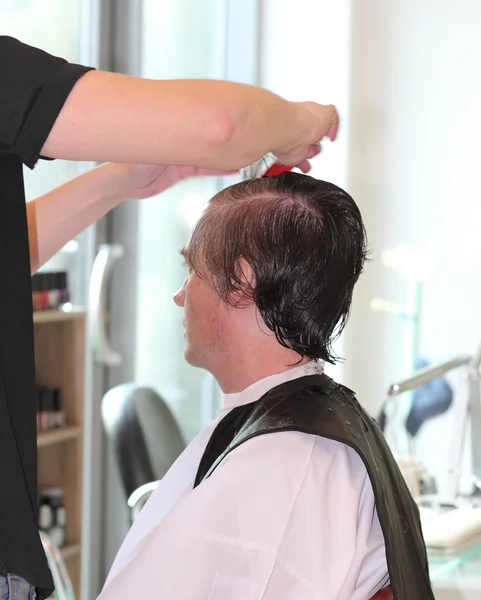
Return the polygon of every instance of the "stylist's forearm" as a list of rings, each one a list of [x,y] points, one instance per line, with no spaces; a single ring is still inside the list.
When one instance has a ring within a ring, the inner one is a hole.
[[[282,148],[296,137],[304,111],[295,109],[297,105],[259,88],[213,80],[179,80],[165,81],[147,80],[110,73],[93,71],[86,74],[76,84],[58,118],[42,151],[47,156],[72,160],[85,160],[151,163],[185,164],[218,169],[236,169],[247,165],[267,152]]]
[[[63,247],[66,243],[100,218],[125,199],[113,176],[116,166],[108,164],[97,168],[72,180],[49,193],[27,203],[27,212],[31,265],[32,274]]]

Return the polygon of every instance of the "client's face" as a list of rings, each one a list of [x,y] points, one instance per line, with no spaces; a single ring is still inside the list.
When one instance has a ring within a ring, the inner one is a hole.
[[[228,324],[229,314],[232,310],[221,300],[207,279],[199,277],[190,267],[188,245],[183,253],[189,272],[182,286],[174,296],[174,302],[184,309],[184,322],[186,345],[184,354],[188,363],[194,366],[204,368],[215,375],[216,367],[221,360],[222,355],[227,349],[226,344],[229,328]]]

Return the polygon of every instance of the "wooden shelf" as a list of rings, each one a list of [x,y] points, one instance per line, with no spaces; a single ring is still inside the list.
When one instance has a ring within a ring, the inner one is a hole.
[[[39,432],[37,436],[37,447],[42,447],[67,441],[70,440],[79,438],[82,434],[82,426],[66,426],[66,427],[45,431]]]
[[[64,559],[68,559],[70,558],[79,556],[81,552],[81,545],[79,544],[70,544],[72,545],[67,545],[60,549],[62,555]]]
[[[34,324],[55,323],[65,321],[70,321],[82,318],[85,316],[85,309],[81,307],[73,307],[69,310],[57,310],[35,311],[33,314],[33,318]]]
[[[33,313],[34,327],[36,387],[57,388],[62,390],[65,416],[68,426],[45,431],[39,431],[37,436],[38,454],[38,482],[40,491],[49,488],[60,488],[63,493],[63,502],[66,509],[66,537],[69,543],[60,551],[65,560],[77,599],[81,597],[80,585],[83,547],[81,543],[82,531],[83,437],[85,365],[86,313],[83,307],[72,307],[71,310],[41,311]]]

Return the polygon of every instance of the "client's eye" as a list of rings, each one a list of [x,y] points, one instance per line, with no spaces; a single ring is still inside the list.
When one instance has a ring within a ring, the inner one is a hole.
[[[190,275],[192,272],[192,268],[185,260],[182,264],[183,269],[184,268],[187,268]]]

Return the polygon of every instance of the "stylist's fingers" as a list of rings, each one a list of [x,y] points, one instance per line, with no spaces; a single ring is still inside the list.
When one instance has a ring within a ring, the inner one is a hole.
[[[298,166],[305,160],[311,158],[319,153],[321,140],[328,136],[333,142],[336,138],[338,129],[339,117],[336,108],[332,105],[322,105],[311,102],[292,103],[293,111],[293,117],[292,124],[289,128],[292,137],[290,143],[280,148],[272,149],[280,163],[290,166]]]
[[[311,165],[308,160],[306,160],[301,163],[301,164],[297,166],[298,169],[302,171],[302,173],[306,174],[307,173],[311,170]]]
[[[317,143],[310,146],[308,152],[307,159],[311,159],[318,155],[321,151],[321,143]]]
[[[330,141],[335,141],[338,132],[339,122],[339,116],[334,105],[322,105],[311,102],[306,102],[305,105],[307,109],[313,116],[315,124],[311,134],[313,139],[309,140],[311,144],[319,142],[325,137],[329,137]]]
[[[330,141],[335,141],[336,138],[338,133],[339,125],[339,120],[335,121],[331,124],[331,127],[328,133],[328,137],[332,140]]]
[[[321,144],[313,144],[309,149],[308,155],[306,160],[303,161],[296,167],[304,173],[308,173],[311,169],[311,165],[309,160],[318,155],[321,151]]]
[[[311,164],[308,160],[318,155],[321,151],[321,144],[313,144],[309,149],[307,159],[301,162],[300,164],[296,165],[296,168],[300,170],[303,173],[307,174],[311,169]]]

